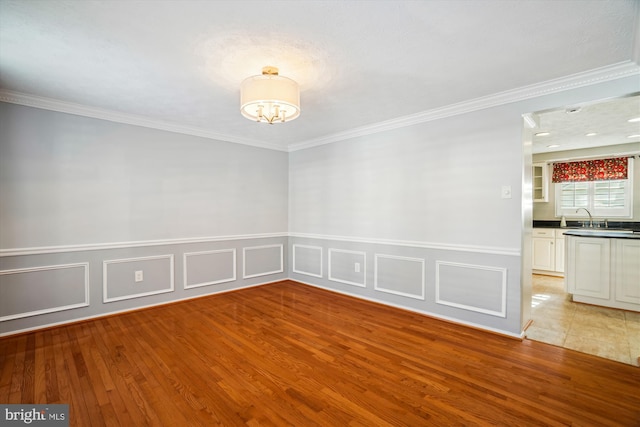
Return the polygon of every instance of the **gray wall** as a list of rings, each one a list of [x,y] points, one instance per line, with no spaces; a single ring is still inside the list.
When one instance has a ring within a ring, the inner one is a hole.
[[[279,280],[287,277],[288,157],[286,153],[10,104],[0,102],[0,334],[83,318]],[[134,282],[135,271],[143,271],[143,282]]]
[[[519,250],[522,146],[520,116],[514,113],[511,126],[503,126],[499,109],[492,109],[413,126],[291,153],[290,160],[290,232],[463,245],[493,246],[508,250]],[[512,186],[512,199],[501,199],[502,185]]]
[[[531,187],[530,174],[524,175],[525,164],[530,166],[531,153],[523,143],[530,135],[523,135],[521,114],[627,94],[637,90],[637,79],[633,77],[565,91],[447,118],[294,152],[290,156],[289,230],[290,264],[305,266],[307,273],[299,269],[291,273],[292,278],[306,283],[512,335],[520,335],[526,321],[530,282],[530,265],[521,261],[529,245],[531,222],[531,194],[522,191]],[[501,198],[502,186],[511,186],[512,199]],[[316,247],[316,251],[294,251],[294,245]],[[340,268],[338,272],[331,271],[330,251]],[[356,273],[356,263],[366,265],[366,270]],[[407,278],[399,272],[414,272]]]
[[[618,154],[627,153],[640,153],[640,143],[623,144],[579,150],[570,150],[547,153],[541,153],[533,156],[533,162],[550,162],[560,159],[566,159],[595,156],[614,157]],[[533,218],[536,220],[560,220],[555,215],[555,185],[550,182],[551,178],[549,175],[549,195],[548,202],[536,202],[533,206]],[[615,221],[640,221],[640,159],[635,159],[634,163],[633,190],[634,194],[633,217],[632,219],[615,219]],[[548,172],[551,173],[551,167]]]
[[[508,334],[519,335],[526,320],[529,269],[525,254],[531,229],[530,176],[527,172],[530,162],[520,114],[632,93],[637,90],[637,77],[611,81],[299,151],[290,154],[7,104],[0,104],[0,330],[2,334],[290,278],[332,290]],[[502,186],[511,186],[512,198],[501,198]],[[134,281],[136,270],[145,273],[143,282]]]
[[[287,232],[287,157],[286,153],[77,116],[4,103],[0,103],[0,249],[60,245],[139,241],[178,238],[278,232]]]

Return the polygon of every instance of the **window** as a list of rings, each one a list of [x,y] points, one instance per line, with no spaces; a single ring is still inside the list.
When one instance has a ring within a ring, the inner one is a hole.
[[[628,159],[628,178],[619,180],[568,182],[555,182],[555,192],[556,216],[577,217],[585,217],[586,213],[582,211],[576,213],[577,208],[587,208],[594,217],[609,218],[632,218],[633,192],[632,184],[633,180],[633,159]]]

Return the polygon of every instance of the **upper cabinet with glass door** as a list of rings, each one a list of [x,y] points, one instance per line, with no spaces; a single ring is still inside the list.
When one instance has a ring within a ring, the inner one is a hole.
[[[534,163],[532,166],[532,174],[533,196],[533,202],[548,202],[548,165],[545,163]]]

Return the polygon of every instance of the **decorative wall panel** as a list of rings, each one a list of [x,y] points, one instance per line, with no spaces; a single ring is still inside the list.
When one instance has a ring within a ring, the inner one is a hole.
[[[425,267],[423,259],[406,257],[391,255],[375,254],[375,269],[374,274],[375,290],[383,292],[395,294],[418,299],[424,299],[425,295]]]
[[[436,261],[436,303],[502,317],[506,317],[506,306],[507,272],[506,268],[439,261]]]
[[[278,244],[276,245],[271,245],[247,247],[243,248],[243,278],[245,279],[284,272],[283,245]]]
[[[330,248],[328,251],[328,258],[329,280],[341,283],[362,287],[366,287],[366,252]]]
[[[323,276],[322,272],[323,266],[322,248],[318,246],[298,245],[293,245],[292,249],[293,253],[293,272],[315,277],[322,278]]]
[[[230,282],[236,280],[236,249],[224,249],[218,250],[184,253],[183,258],[184,278],[184,288],[187,289]]]
[[[76,263],[71,264],[23,268],[0,271],[0,321],[5,321],[88,306],[89,302],[89,263]]]
[[[174,292],[174,255],[161,255],[147,257],[107,260],[103,262],[103,303],[111,302],[165,293]],[[136,272],[142,272],[142,281],[136,281]]]

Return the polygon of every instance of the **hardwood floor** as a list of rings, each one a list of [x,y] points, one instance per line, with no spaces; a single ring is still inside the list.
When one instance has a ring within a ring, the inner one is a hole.
[[[536,342],[515,340],[291,282],[287,281],[0,339],[0,403],[70,403],[70,425],[173,426],[249,425],[346,426],[552,425],[621,426],[640,425],[640,368]]]

